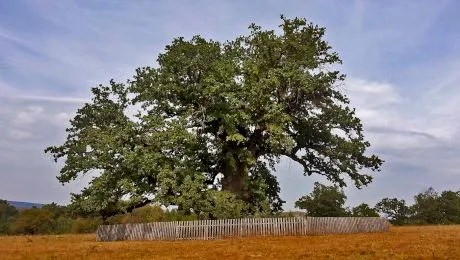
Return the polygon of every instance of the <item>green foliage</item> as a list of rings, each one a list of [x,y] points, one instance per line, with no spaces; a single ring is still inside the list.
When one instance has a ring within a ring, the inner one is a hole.
[[[275,215],[282,212],[282,205],[286,202],[279,197],[280,187],[275,175],[271,173],[269,168],[266,163],[258,162],[255,167],[251,168],[249,177],[248,200],[246,209],[246,215],[259,216]]]
[[[349,215],[348,211],[344,207],[345,202],[347,197],[344,193],[339,187],[335,186],[327,186],[315,181],[313,191],[308,195],[303,196],[299,200],[294,203],[296,207],[307,211],[307,216],[318,217],[341,217]]]
[[[132,213],[119,214],[108,218],[108,224],[138,223],[158,222],[173,221],[184,221],[197,220],[198,216],[190,212],[186,213],[182,211],[176,209],[168,210],[163,210],[160,206],[154,205],[147,205],[140,208],[134,209]]]
[[[352,208],[351,213],[352,216],[355,217],[379,217],[379,215],[376,209],[375,208],[371,208],[368,204],[364,203]]]
[[[6,235],[11,234],[11,221],[4,221],[0,222],[0,235]]]
[[[195,215],[198,219],[216,219],[237,218],[242,217],[246,207],[245,202],[237,198],[235,194],[226,191],[206,190],[196,190],[193,192],[190,191],[184,194],[188,195],[177,198],[179,208],[183,213]],[[190,198],[189,195],[194,195],[195,197]]]
[[[198,220],[198,218],[196,215],[187,213],[186,215],[183,211],[179,211],[176,209],[171,209],[173,210],[168,210],[165,212],[167,221],[189,221]]]
[[[136,223],[160,222],[167,221],[183,221],[196,220],[199,218],[195,215],[190,213],[186,213],[176,210],[178,209],[167,210],[163,210],[160,206],[154,205],[146,205],[146,206],[139,208],[133,210],[133,212],[124,214],[119,214],[108,218],[107,222],[110,224]]]
[[[92,218],[82,218],[77,216],[69,207],[58,205],[55,203],[45,205],[41,208],[35,208],[21,210],[18,215],[14,219],[9,226],[11,233],[18,234],[36,235],[39,234],[55,234],[78,233],[85,233],[94,232],[97,228],[98,225],[102,224],[102,221],[100,217]]]
[[[18,215],[18,213],[17,209],[13,206],[9,205],[7,201],[5,200],[0,200],[0,235],[10,234],[11,232],[11,227],[10,229],[11,224],[16,216]]]
[[[414,212],[412,221],[419,224],[460,224],[460,192],[444,191],[440,194],[431,187],[425,191],[418,194],[414,197],[415,202],[412,208],[413,212]]]
[[[121,213],[126,212],[126,209],[129,202],[121,200],[122,196],[106,187],[113,187],[108,181],[108,175],[103,174],[101,176],[94,178],[91,182],[89,187],[84,188],[80,194],[71,194],[71,203],[69,206],[70,211],[79,216],[88,217],[102,217],[102,219],[106,219],[111,216]]]
[[[71,230],[72,233],[92,233],[96,231],[98,226],[102,224],[103,223],[101,218],[77,218],[72,221]]]
[[[423,192],[418,194],[414,197],[415,203],[412,207],[414,213],[413,220],[421,224],[439,224],[445,222],[443,212],[441,206],[440,199],[438,193],[434,189],[430,187],[430,188]]]
[[[166,216],[164,212],[161,208],[160,206],[144,206],[144,207],[136,209],[132,212],[132,216],[137,220],[139,220],[135,222],[155,222],[166,221]]]
[[[41,209],[46,210],[52,213],[53,214],[53,218],[56,219],[60,217],[67,216],[71,215],[70,214],[70,211],[68,207],[66,206],[59,205],[55,203],[50,203],[52,204],[47,204],[43,205]]]
[[[378,202],[375,207],[378,212],[385,214],[386,216],[392,224],[399,225],[408,224],[411,216],[411,211],[409,207],[408,207],[403,199],[399,200],[396,198],[385,198]]]
[[[54,203],[45,205],[41,208],[35,208],[19,211],[4,200],[0,200],[0,230],[2,235],[15,234],[49,234],[88,233],[95,232],[98,226],[103,223],[108,224],[139,223],[169,221],[187,221],[201,219],[224,219],[245,217],[249,215],[253,217],[287,217],[302,216],[303,212],[275,212],[265,209],[272,209],[268,203],[255,206],[246,204],[243,200],[238,199],[234,194],[226,191],[204,190],[201,195],[203,199],[198,201],[200,205],[181,203],[182,207],[169,210],[165,210],[157,204],[149,204],[142,207],[133,209],[132,212],[127,212],[109,217],[104,220],[96,215],[83,217],[72,211],[74,207],[60,206]],[[430,188],[414,196],[415,202],[411,207],[406,205],[404,200],[384,198],[373,208],[367,204],[363,203],[352,208],[350,212],[344,206],[346,197],[341,189],[336,186],[326,186],[315,182],[315,187],[313,191],[296,202],[296,207],[307,210],[307,216],[332,216],[379,217],[378,211],[383,214],[395,225],[416,224],[460,224],[460,191],[444,191],[440,193]],[[255,208],[261,209],[258,211],[251,211]],[[202,210],[195,212],[195,207]]]
[[[18,234],[28,234],[32,235],[37,234],[47,234],[52,233],[53,229],[53,214],[49,211],[45,209],[35,208],[26,209],[19,212],[19,216],[15,220],[12,226],[13,233]]]
[[[229,192],[224,192],[226,191],[220,192],[215,191],[211,193],[213,196],[211,202],[210,208],[206,211],[209,212],[207,216],[204,216],[204,218],[211,219],[234,219],[243,217],[243,213],[246,206],[245,205],[244,201],[240,200],[233,194]]]
[[[67,183],[88,172],[97,172],[98,176],[79,194],[73,194],[73,207],[88,215],[100,215],[106,220],[109,216],[130,212],[153,201],[167,206],[176,205],[187,214],[194,213],[201,217],[217,218],[223,216],[257,215],[280,211],[283,202],[279,197],[278,182],[269,171],[283,155],[302,165],[305,175],[321,174],[340,186],[345,186],[344,177],[348,176],[358,188],[373,181],[371,175],[361,172],[362,167],[377,172],[382,162],[377,156],[365,154],[370,144],[364,139],[362,123],[349,105],[349,100],[338,87],[346,77],[332,68],[342,63],[339,57],[324,39],[325,29],[299,18],[289,19],[282,17],[281,34],[252,24],[248,35],[223,43],[196,36],[189,40],[176,37],[157,58],[157,68],[145,67],[137,69],[134,77],[125,84],[112,81],[107,85],[92,88],[93,99],[78,110],[67,131],[67,138],[63,145],[47,147],[44,152],[52,154],[55,160],[64,159],[64,165],[57,179],[62,183]],[[215,193],[221,189],[234,195]],[[223,203],[229,211],[222,214],[223,205],[217,203]],[[140,112],[133,116],[131,112],[136,110]]]
[[[71,233],[74,220],[72,218],[63,216],[59,216],[59,217],[55,219],[53,225],[53,229],[52,233],[57,234],[64,234]]]
[[[441,205],[440,207],[444,215],[443,217],[444,223],[449,224],[460,224],[460,190],[456,192],[452,191],[443,191],[439,199]]]

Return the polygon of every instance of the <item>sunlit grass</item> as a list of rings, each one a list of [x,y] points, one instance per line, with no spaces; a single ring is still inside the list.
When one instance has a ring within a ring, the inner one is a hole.
[[[336,259],[460,259],[460,225],[454,226],[394,227],[386,233],[316,236],[294,237],[268,237],[205,241],[178,241],[174,242],[160,241],[101,242],[95,242],[95,234],[85,235],[27,236],[0,237],[0,259],[250,259],[254,258],[265,259],[319,259],[323,258]]]

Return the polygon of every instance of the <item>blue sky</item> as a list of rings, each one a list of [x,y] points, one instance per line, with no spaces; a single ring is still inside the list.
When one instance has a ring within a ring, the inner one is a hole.
[[[71,185],[61,186],[56,179],[60,165],[56,165],[42,150],[47,146],[64,142],[67,123],[80,105],[90,98],[89,88],[112,78],[123,81],[133,75],[135,68],[155,64],[156,57],[173,38],[179,36],[190,37],[196,34],[222,41],[247,33],[247,26],[253,22],[268,29],[275,29],[280,22],[279,15],[303,17],[326,28],[326,37],[345,62],[340,69],[348,75],[344,89],[362,120],[373,151],[379,154],[386,162],[372,184],[361,190],[351,187],[346,189],[350,205],[365,202],[373,204],[384,197],[397,197],[412,201],[412,196],[430,186],[438,190],[460,189],[460,60],[459,1],[218,1],[190,1],[54,0],[0,1],[0,198],[12,200],[67,203],[69,199],[69,192],[76,192],[86,184],[88,178],[81,178]],[[294,201],[302,195],[310,192],[314,181],[325,181],[318,176],[304,177],[296,163],[282,159],[276,174],[281,184],[283,198],[288,201],[285,208],[291,210]]]

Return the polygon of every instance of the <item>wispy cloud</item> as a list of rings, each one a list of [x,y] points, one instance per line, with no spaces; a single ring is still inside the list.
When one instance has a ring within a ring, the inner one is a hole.
[[[2,42],[5,41],[13,42],[18,44],[22,44],[24,42],[20,39],[15,37],[10,34],[0,26],[0,39],[2,39]]]
[[[60,103],[81,104],[86,103],[90,101],[90,99],[86,99],[73,97],[62,97],[42,96],[8,96],[6,97],[2,97],[4,98],[22,100],[38,101],[49,102]]]

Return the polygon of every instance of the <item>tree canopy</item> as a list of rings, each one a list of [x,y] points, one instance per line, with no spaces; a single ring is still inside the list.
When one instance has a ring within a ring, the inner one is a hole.
[[[282,155],[300,164],[305,175],[319,174],[342,187],[347,176],[357,188],[372,182],[372,174],[361,169],[379,170],[382,160],[366,151],[370,145],[365,139],[361,122],[349,104],[349,99],[339,90],[346,76],[336,69],[343,62],[324,39],[325,29],[299,18],[289,19],[283,17],[279,30],[265,30],[252,23],[249,34],[224,43],[196,36],[189,40],[180,37],[173,40],[158,57],[156,67],[144,67],[137,69],[133,78],[122,84],[111,80],[109,84],[92,88],[93,100],[80,108],[67,131],[67,138],[62,145],[48,147],[44,151],[52,154],[55,161],[65,160],[57,180],[66,184],[81,175],[93,172],[96,176],[80,194],[73,194],[73,203],[83,211],[98,212],[106,216],[140,207],[154,201],[166,206],[175,205],[181,210],[193,212],[204,217],[217,218],[212,209],[227,204],[231,214],[243,204],[241,215],[280,211],[283,203],[279,196],[280,187],[272,171]]]
[[[352,208],[351,213],[352,216],[355,217],[379,217],[379,215],[376,209],[375,208],[371,208],[368,204],[364,203],[362,203]]]
[[[426,190],[416,195],[414,198],[415,204],[411,207],[413,214],[413,218],[421,224],[443,224],[460,223],[460,191],[444,191],[440,194],[431,187]]]
[[[41,234],[50,233],[52,229],[53,223],[53,214],[47,210],[43,210],[39,208],[33,208],[27,209],[21,211],[18,217],[13,224],[12,228],[15,233],[30,234]]]
[[[383,214],[388,218],[391,223],[398,225],[406,224],[409,222],[411,215],[411,210],[406,204],[405,199],[389,198],[385,198],[378,202],[375,207],[377,211]]]
[[[8,234],[11,232],[10,227],[10,225],[13,219],[18,215],[18,211],[15,207],[11,205],[5,200],[0,199],[0,235],[4,234]]]
[[[349,214],[346,208],[344,207],[347,197],[344,193],[339,187],[335,186],[327,186],[322,184],[318,182],[315,182],[313,191],[309,194],[302,197],[294,203],[296,207],[307,211],[307,216],[318,217],[339,217],[348,216]]]

